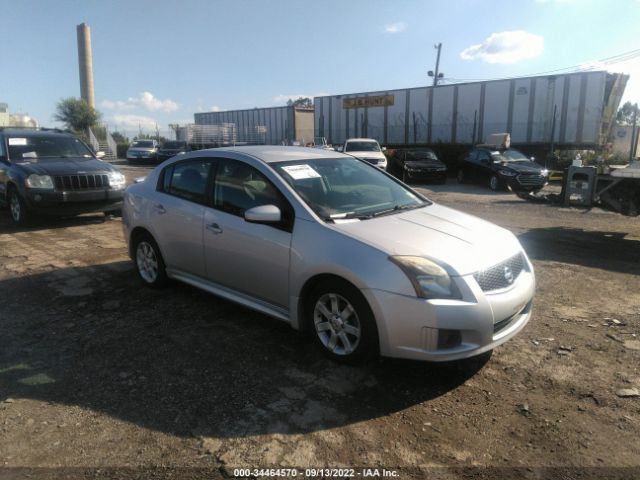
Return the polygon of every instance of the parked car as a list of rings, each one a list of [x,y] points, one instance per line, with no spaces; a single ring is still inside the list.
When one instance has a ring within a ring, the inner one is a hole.
[[[157,153],[157,161],[162,162],[174,156],[186,153],[189,149],[187,143],[184,141],[168,141],[158,148]]]
[[[154,169],[143,182],[127,187],[123,212],[123,227],[131,258],[143,283],[156,288],[171,277],[287,322],[295,328],[309,331],[318,347],[332,359],[349,363],[376,355],[438,361],[470,357],[491,350],[519,332],[530,319],[535,283],[533,268],[516,237],[509,231],[477,218],[437,204],[366,162],[337,152],[309,148],[256,146],[203,150],[179,156]]]
[[[467,181],[484,184],[494,191],[509,188],[517,192],[537,192],[548,183],[549,171],[517,150],[513,149],[499,150],[488,147],[476,147],[469,152],[460,165],[457,176],[458,182],[462,183]]]
[[[396,150],[388,163],[387,170],[405,183],[409,183],[412,181],[422,181],[440,183],[446,183],[447,169],[444,163],[440,161],[434,151],[429,148],[418,148],[407,150]]]
[[[104,156],[104,152],[93,153],[87,145],[71,134],[60,130],[12,128],[0,128],[0,203],[8,205],[11,217],[14,223],[22,225],[28,222],[34,213],[40,214],[64,216],[99,211],[114,213],[121,211],[125,177],[117,168],[98,159]]]
[[[387,166],[387,159],[384,153],[386,150],[385,146],[381,148],[379,144],[375,139],[365,138],[351,138],[346,140],[341,150],[343,152],[370,163],[384,170]]]
[[[145,139],[143,140],[136,140],[131,143],[126,154],[128,162],[147,160],[153,162],[157,160],[158,146],[158,141]]]

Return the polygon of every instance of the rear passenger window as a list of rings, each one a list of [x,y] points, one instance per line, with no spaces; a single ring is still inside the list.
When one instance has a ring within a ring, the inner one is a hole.
[[[205,203],[206,199],[206,188],[212,161],[205,159],[197,159],[176,163],[164,170],[164,175],[162,189],[165,193],[198,203]]]

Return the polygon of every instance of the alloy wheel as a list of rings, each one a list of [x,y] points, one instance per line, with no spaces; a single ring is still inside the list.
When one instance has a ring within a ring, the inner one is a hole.
[[[11,194],[10,201],[10,209],[12,218],[14,222],[19,223],[22,218],[22,211],[20,201],[16,192]]]
[[[148,283],[152,283],[158,279],[158,259],[154,247],[149,243],[145,241],[141,241],[137,246],[136,255],[136,263],[141,277]]]
[[[346,356],[352,354],[359,345],[361,338],[361,325],[356,311],[349,301],[337,293],[327,293],[318,298],[314,308],[313,316],[316,334],[324,347],[330,352],[339,356]]]

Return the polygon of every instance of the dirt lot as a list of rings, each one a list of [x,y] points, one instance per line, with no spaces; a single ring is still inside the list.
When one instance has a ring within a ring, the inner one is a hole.
[[[233,477],[234,468],[297,468],[301,478],[306,467],[354,467],[358,478],[364,467],[393,470],[404,478],[640,478],[640,397],[621,398],[619,389],[640,389],[640,220],[598,210],[568,209],[522,201],[510,193],[494,194],[481,188],[450,184],[424,189],[433,199],[507,227],[520,237],[536,268],[538,287],[532,321],[520,335],[495,351],[490,358],[443,365],[387,360],[362,368],[338,366],[322,358],[308,340],[282,323],[179,283],[161,292],[142,288],[127,257],[119,220],[93,216],[45,222],[22,231],[11,227],[6,209],[0,213],[0,478],[34,478]],[[141,175],[144,169],[127,169],[128,178]]]

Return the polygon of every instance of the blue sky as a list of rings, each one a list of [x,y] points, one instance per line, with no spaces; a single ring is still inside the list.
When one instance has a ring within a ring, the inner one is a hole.
[[[56,102],[66,97],[79,95],[76,37],[76,25],[85,21],[91,27],[92,35],[96,105],[109,125],[133,136],[140,126],[149,134],[155,123],[166,133],[169,123],[193,122],[193,112],[282,105],[290,97],[357,92],[418,86],[431,82],[426,73],[434,68],[436,42],[443,42],[441,68],[447,82],[540,73],[570,66],[590,65],[599,60],[639,48],[640,0],[455,0],[440,2],[421,0],[329,0],[251,0],[109,1],[84,0],[0,0],[2,27],[0,83],[0,102],[7,102],[11,112],[27,112],[45,126],[52,126]],[[632,74],[624,100],[640,101],[640,57],[603,67]]]

